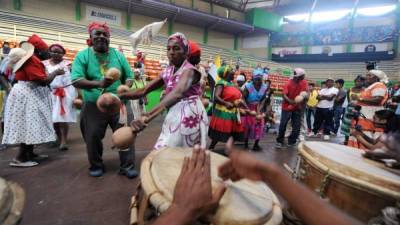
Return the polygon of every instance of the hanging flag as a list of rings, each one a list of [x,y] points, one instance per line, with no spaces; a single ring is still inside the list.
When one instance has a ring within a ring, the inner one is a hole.
[[[163,20],[165,21],[151,23],[143,27],[134,33],[129,36],[129,41],[130,41],[133,48],[133,51],[136,52],[136,47],[137,49],[138,44],[151,44],[153,37],[155,37],[161,29],[163,25],[167,22],[167,19]]]
[[[219,67],[221,67],[221,58],[219,54],[215,56],[214,63],[218,70]]]

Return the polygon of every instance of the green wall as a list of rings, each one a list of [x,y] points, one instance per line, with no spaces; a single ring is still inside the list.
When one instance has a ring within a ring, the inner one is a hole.
[[[259,28],[266,29],[270,31],[278,32],[282,30],[283,24],[283,17],[273,13],[262,10],[262,9],[255,8],[245,13],[245,22],[249,24]]]

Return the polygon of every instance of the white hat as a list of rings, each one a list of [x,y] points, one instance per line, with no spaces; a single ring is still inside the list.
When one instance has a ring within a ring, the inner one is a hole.
[[[26,51],[24,49],[20,48],[12,48],[9,53],[8,55],[9,61],[10,64],[14,64],[24,57],[26,55]]]
[[[388,83],[389,81],[388,77],[387,76],[383,71],[379,70],[370,70],[369,73],[379,78],[380,81],[384,83]]]
[[[302,76],[306,74],[306,71],[302,68],[295,68],[294,71],[294,77],[298,77]]]
[[[14,67],[13,70],[14,74],[18,69],[20,69],[23,64],[33,55],[34,51],[34,46],[31,44],[27,42],[24,42],[21,46],[21,48],[19,48],[23,50],[24,51],[19,50],[15,50],[17,51],[14,53],[16,56],[11,56],[13,57],[20,57],[20,59],[16,62]],[[26,53],[22,55],[23,51]],[[11,55],[11,52],[10,53]],[[18,53],[18,56],[17,55]]]
[[[245,81],[246,79],[244,75],[238,75],[236,79],[238,81]]]

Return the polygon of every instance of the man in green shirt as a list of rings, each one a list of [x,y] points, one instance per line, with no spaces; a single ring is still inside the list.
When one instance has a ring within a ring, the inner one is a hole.
[[[72,68],[71,78],[75,87],[82,90],[84,103],[82,108],[80,125],[82,134],[86,144],[88,157],[90,165],[90,176],[97,177],[102,176],[105,171],[102,159],[103,147],[102,143],[108,124],[114,132],[120,127],[119,120],[119,113],[112,115],[99,111],[96,105],[96,101],[101,94],[107,92],[116,94],[117,88],[120,84],[132,85],[132,74],[131,69],[125,57],[114,48],[109,47],[110,39],[110,34],[109,27],[104,23],[93,22],[87,27],[91,38],[87,40],[89,47],[79,52],[76,56],[73,63]],[[134,149],[119,150],[120,161],[121,161],[119,173],[130,178],[135,178],[138,174],[134,167]],[[120,72],[120,79],[114,82],[108,79],[104,79],[104,75],[107,70],[112,67],[117,68]]]

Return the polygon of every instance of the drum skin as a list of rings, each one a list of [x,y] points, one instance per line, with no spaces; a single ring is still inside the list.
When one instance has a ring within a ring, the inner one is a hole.
[[[282,215],[279,201],[272,191],[264,184],[260,182],[254,182],[247,180],[243,180],[235,183],[229,181],[225,183],[227,189],[220,202],[220,205],[215,214],[208,220],[215,225],[234,225],[238,224],[247,225],[276,225],[281,223],[282,219]],[[164,212],[170,206],[173,196],[176,181],[179,175],[184,156],[190,156],[192,150],[181,148],[167,148],[151,152],[143,161],[141,167],[141,179],[143,190],[149,198],[151,205],[155,208],[157,212]],[[222,180],[216,176],[218,166],[228,159],[215,153],[210,152],[211,156],[211,165],[212,185],[214,189]]]
[[[358,219],[365,222],[374,217],[380,215],[382,209],[387,206],[395,206],[396,202],[400,200],[400,176],[382,168],[379,164],[361,156],[361,152],[357,149],[351,148],[341,145],[322,142],[304,142],[299,146],[300,164],[297,173],[298,179],[311,189],[315,191],[325,198],[332,204]]]

